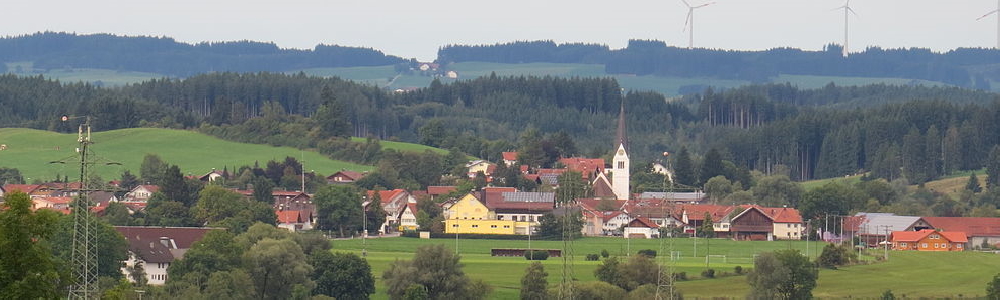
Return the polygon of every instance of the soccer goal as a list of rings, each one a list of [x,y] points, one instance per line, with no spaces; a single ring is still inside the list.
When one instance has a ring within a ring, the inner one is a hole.
[[[714,259],[718,259],[721,258],[723,262],[724,263],[728,263],[728,260],[726,255],[706,255],[706,264],[710,263],[710,262],[714,257]]]
[[[670,254],[670,260],[673,261],[679,261],[682,257],[682,252],[680,251],[671,251]]]

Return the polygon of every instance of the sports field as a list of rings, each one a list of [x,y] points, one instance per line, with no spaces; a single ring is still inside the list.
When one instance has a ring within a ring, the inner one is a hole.
[[[897,297],[925,298],[967,297],[985,294],[985,283],[1000,271],[1000,254],[970,252],[952,253],[926,253],[889,251],[890,261],[841,268],[837,270],[821,270],[818,286],[814,291],[814,296],[830,299],[853,298],[874,298],[890,288]],[[749,290],[745,276],[729,276],[713,279],[700,279],[700,274],[706,267],[705,254],[714,255],[707,266],[717,271],[732,273],[735,266],[752,267],[753,255],[762,252],[792,248],[806,253],[807,247],[813,259],[824,243],[798,241],[748,242],[723,239],[695,239],[631,240],[609,237],[590,237],[577,240],[572,243],[574,258],[568,270],[577,281],[595,281],[593,271],[601,262],[585,261],[585,254],[596,254],[605,248],[612,256],[621,256],[643,249],[659,250],[658,261],[672,267],[674,272],[686,272],[690,280],[679,282],[678,286],[686,299],[724,297],[742,299]],[[458,239],[457,246],[466,273],[472,277],[484,279],[495,288],[490,299],[518,299],[521,275],[530,262],[520,257],[493,257],[489,255],[491,248],[528,248],[528,241]],[[367,239],[366,243],[367,257],[376,278],[377,292],[372,299],[387,299],[384,285],[379,277],[392,261],[399,259],[411,259],[416,248],[422,245],[443,244],[454,249],[457,243],[455,239],[422,239],[400,238]],[[553,284],[562,281],[563,264],[561,258],[550,258],[543,262],[549,275],[548,282]],[[334,250],[361,254],[362,240],[334,240]],[[562,241],[537,241],[532,241],[532,248],[563,249]],[[672,243],[673,250],[680,252],[681,259],[672,262],[668,253]],[[868,254],[881,256],[883,251],[874,251],[865,255],[864,259],[872,259]]]

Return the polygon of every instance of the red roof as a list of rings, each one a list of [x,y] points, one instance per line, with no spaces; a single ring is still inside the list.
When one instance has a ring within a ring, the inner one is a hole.
[[[901,242],[917,242],[925,238],[932,233],[937,233],[949,241],[954,242],[964,243],[968,242],[966,234],[964,232],[948,231],[938,231],[931,229],[925,229],[918,231],[895,231],[891,233],[891,240]]]
[[[20,191],[29,194],[42,187],[42,185],[28,184],[8,184],[3,187],[4,191],[9,192]]]
[[[171,262],[175,259],[174,252],[169,250],[176,249],[189,249],[206,234],[209,230],[219,230],[219,228],[195,227],[153,227],[131,226],[115,226],[115,230],[121,233],[129,243],[129,250],[135,253],[148,263],[153,262],[159,263],[166,262]],[[165,237],[169,239],[170,247],[164,246],[160,240]],[[176,248],[172,247],[176,244]]]
[[[639,217],[634,219],[628,223],[627,227],[641,227],[654,228],[658,228],[660,227],[647,218],[643,217]]]
[[[343,171],[339,171],[329,176],[326,178],[331,180],[334,178],[339,174],[352,180],[352,181],[356,181],[364,177],[365,175],[364,173],[352,171],[344,170]]]
[[[518,152],[502,152],[502,156],[503,160],[508,161],[517,161]]]
[[[278,223],[288,224],[293,223],[301,223],[303,222],[301,218],[300,211],[294,210],[288,211],[277,211],[275,212],[277,216]]]
[[[448,194],[457,190],[457,186],[428,186],[427,189],[427,193],[431,195],[441,195]]]
[[[939,230],[956,232],[962,232],[966,233],[970,236],[1000,236],[1000,218],[966,217],[923,217],[922,219],[932,227]]]
[[[400,189],[396,189],[392,190],[385,190],[379,191],[380,202],[383,204],[387,204],[391,202],[394,198],[402,193],[406,193],[406,190]],[[373,199],[375,196],[375,190],[368,190],[367,195],[369,199]]]
[[[598,158],[595,159],[589,158],[571,157],[573,158],[563,158],[559,160],[568,170],[582,173],[583,178],[588,180],[596,173],[603,173],[605,170],[605,160]]]

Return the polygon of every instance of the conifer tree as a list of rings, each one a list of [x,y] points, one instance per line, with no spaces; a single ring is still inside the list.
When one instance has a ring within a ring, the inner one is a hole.
[[[972,191],[974,193],[978,193],[982,191],[982,190],[975,172],[973,172],[970,176],[966,185],[966,190]]]

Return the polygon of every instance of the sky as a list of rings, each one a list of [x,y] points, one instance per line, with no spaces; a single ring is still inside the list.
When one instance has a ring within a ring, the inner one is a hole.
[[[605,44],[613,48],[625,47],[629,39],[656,39],[673,46],[688,46],[688,32],[683,30],[688,9],[681,0],[628,0],[606,1],[576,0],[508,0],[504,1],[450,0],[284,0],[280,1],[244,0],[111,0],[77,1],[52,0],[48,1],[13,1],[4,5],[4,13],[0,18],[0,35],[13,36],[45,31],[131,35],[166,36],[184,42],[248,40],[272,42],[283,48],[312,49],[317,43],[376,48],[388,54],[425,61],[433,60],[440,46],[452,44],[489,44],[528,40],[546,40]],[[695,47],[720,49],[761,50],[779,47],[790,47],[817,50],[830,43],[844,43],[844,11],[834,9],[845,4],[843,0],[715,0],[715,4],[695,10]],[[873,45],[885,48],[916,47],[945,51],[961,47],[993,47],[997,45],[997,17],[993,16],[977,21],[978,17],[998,8],[998,3],[991,0],[853,0],[850,5],[857,15],[850,15],[850,50],[857,51]],[[709,0],[687,0],[693,5],[706,4]]]

